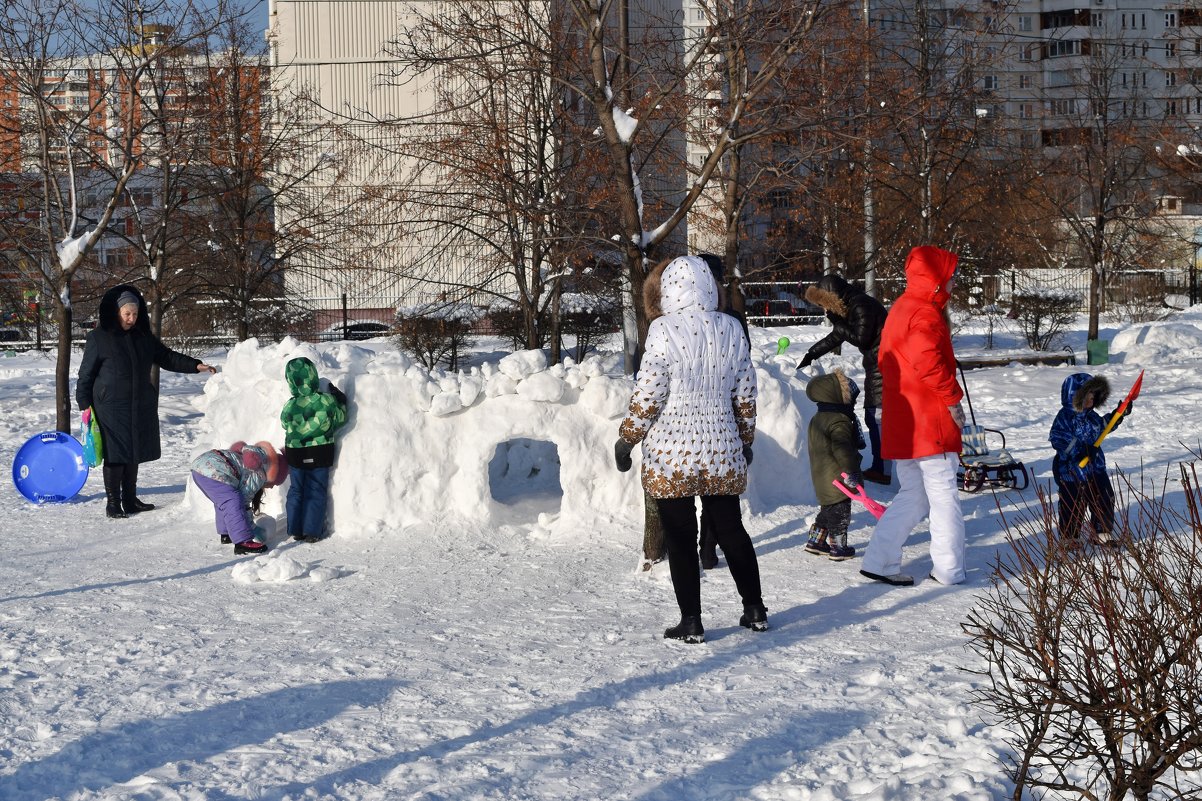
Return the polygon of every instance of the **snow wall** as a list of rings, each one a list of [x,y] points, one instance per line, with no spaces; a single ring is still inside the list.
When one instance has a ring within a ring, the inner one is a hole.
[[[253,339],[233,347],[221,372],[209,379],[197,404],[206,417],[199,441],[206,447],[227,447],[236,440],[284,442],[279,413],[289,396],[283,368],[289,359],[305,355],[317,365],[320,376],[335,384],[348,395],[348,421],[338,437],[338,453],[331,483],[330,529],[339,536],[392,531],[416,524],[456,520],[494,526],[513,516],[497,498],[521,493],[525,483],[534,491],[561,493],[558,515],[537,515],[547,533],[592,532],[607,521],[641,526],[643,503],[639,474],[641,448],[634,450],[634,469],[620,474],[614,466],[613,447],[634,383],[621,373],[620,353],[549,366],[543,351],[522,351],[457,374],[426,370],[398,351],[344,343],[316,345],[287,338],[280,343],[261,346]],[[815,504],[805,445],[805,427],[815,410],[794,370],[794,359],[752,350],[759,387],[758,424],[748,490],[743,497],[745,513],[758,514],[786,504]],[[288,485],[265,494],[264,512],[279,515]],[[213,515],[212,507],[189,482],[186,502],[200,514]]]

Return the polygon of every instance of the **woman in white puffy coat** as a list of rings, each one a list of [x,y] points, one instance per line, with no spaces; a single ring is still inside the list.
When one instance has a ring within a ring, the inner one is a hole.
[[[658,265],[644,283],[644,300],[651,323],[628,414],[621,423],[616,451],[620,469],[628,469],[632,445],[642,442],[642,484],[659,509],[681,623],[665,631],[666,638],[703,643],[697,554],[697,522],[694,499],[700,496],[703,508],[714,519],[719,542],[743,602],[741,625],[760,632],[768,628],[754,546],[741,522],[739,496],[745,489],[755,430],[757,386],[747,341],[736,318],[718,312],[718,288],[704,260],[686,255]]]

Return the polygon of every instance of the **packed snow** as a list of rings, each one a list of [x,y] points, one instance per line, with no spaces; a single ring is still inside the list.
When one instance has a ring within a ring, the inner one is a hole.
[[[620,341],[578,363],[549,366],[541,352],[510,353],[485,340],[463,372],[430,374],[384,342],[322,344],[246,342],[225,353],[195,354],[222,368],[214,377],[164,373],[160,404],[164,458],[141,467],[141,497],[160,507],[127,520],[106,520],[99,470],[70,503],[34,505],[9,487],[0,492],[0,565],[0,800],[157,801],[452,799],[744,799],[792,801],[1010,798],[1001,732],[970,701],[976,677],[959,623],[989,583],[990,562],[1006,543],[1000,517],[1035,503],[1035,491],[962,494],[968,537],[968,583],[894,588],[862,580],[857,559],[839,564],[804,553],[805,532],[816,512],[804,448],[809,371],[840,366],[860,380],[860,354],[850,346],[799,373],[793,367],[826,326],[751,329],[762,402],[744,519],[756,545],[772,629],[757,635],[737,626],[741,608],[724,562],[701,582],[707,642],[696,647],[662,640],[662,630],[678,618],[665,562],[641,571],[642,498],[637,475],[612,468],[612,446],[631,383],[621,372]],[[1079,369],[1108,375],[1117,401],[1143,368],[1146,375],[1136,414],[1106,442],[1110,466],[1162,479],[1195,450],[1202,397],[1202,306],[1157,323],[1106,328],[1112,362],[1101,367],[1012,365],[966,372],[971,407],[979,423],[1005,432],[1008,448],[1044,486],[1050,481],[1049,429],[1064,377]],[[315,545],[284,539],[281,492],[269,490],[263,523],[275,548],[266,557],[237,557],[217,540],[211,507],[186,481],[194,454],[238,440],[283,442],[277,414],[287,396],[283,364],[296,355],[307,355],[351,400],[332,487],[333,537]],[[0,458],[8,465],[25,439],[54,427],[54,362],[49,354],[0,354]],[[905,572],[926,576],[928,536],[921,527],[907,545]],[[987,355],[971,320],[957,330],[958,354]],[[862,551],[874,521],[857,508],[849,542]],[[1002,326],[991,333],[999,348],[1018,350],[1022,337]],[[897,489],[871,485],[870,493],[886,504]],[[1083,323],[1067,342],[1084,354]],[[777,357],[781,335],[794,343]]]

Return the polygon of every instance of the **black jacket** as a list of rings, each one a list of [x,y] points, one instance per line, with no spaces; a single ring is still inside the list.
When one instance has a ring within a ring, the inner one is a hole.
[[[201,361],[168,349],[150,330],[146,304],[140,293],[130,285],[119,285],[106,292],[100,304],[97,328],[88,334],[76,385],[76,401],[81,410],[91,406],[102,431],[105,463],[139,463],[157,460],[161,456],[157,410],[158,390],[150,381],[152,364],[173,372],[195,373]],[[125,291],[133,292],[139,299],[139,315],[134,327],[127,332],[122,329],[118,316],[117,299]]]
[[[881,403],[882,380],[878,362],[880,339],[887,312],[880,302],[847,282],[841,276],[829,274],[807,289],[805,295],[806,300],[822,307],[833,327],[832,332],[811,346],[807,353],[814,360],[832,351],[845,342],[857,348],[862,354],[865,373],[864,402],[866,408],[879,408]]]

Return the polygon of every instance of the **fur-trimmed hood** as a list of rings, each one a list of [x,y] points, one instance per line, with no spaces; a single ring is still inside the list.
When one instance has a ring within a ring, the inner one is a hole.
[[[718,292],[717,285],[706,262],[696,256],[682,256],[660,264],[650,273],[644,283],[643,293],[647,319],[651,321],[663,315],[686,311],[712,312],[718,310]]]
[[[1086,373],[1076,373],[1067,377],[1062,384],[1061,396],[1062,406],[1070,408],[1075,412],[1080,412],[1084,410],[1084,399],[1092,393],[1094,396],[1093,410],[1098,410],[1110,396],[1110,386],[1108,380],[1103,376],[1096,376]]]
[[[847,308],[843,299],[838,293],[822,288],[821,283],[808,286],[804,294],[805,300],[820,307],[825,311],[835,314],[842,318],[847,318]]]
[[[858,389],[850,378],[839,367],[829,373],[815,378],[808,382],[806,388],[806,394],[809,399],[817,403],[826,403],[840,405],[850,405],[854,404],[859,393]]]
[[[117,303],[119,297],[125,292],[130,292],[138,298],[138,317],[132,329],[144,333],[150,333],[150,328],[147,305],[140,291],[130,284],[120,284],[106,291],[100,302],[98,313],[98,327],[104,330],[116,333],[122,331]]]

